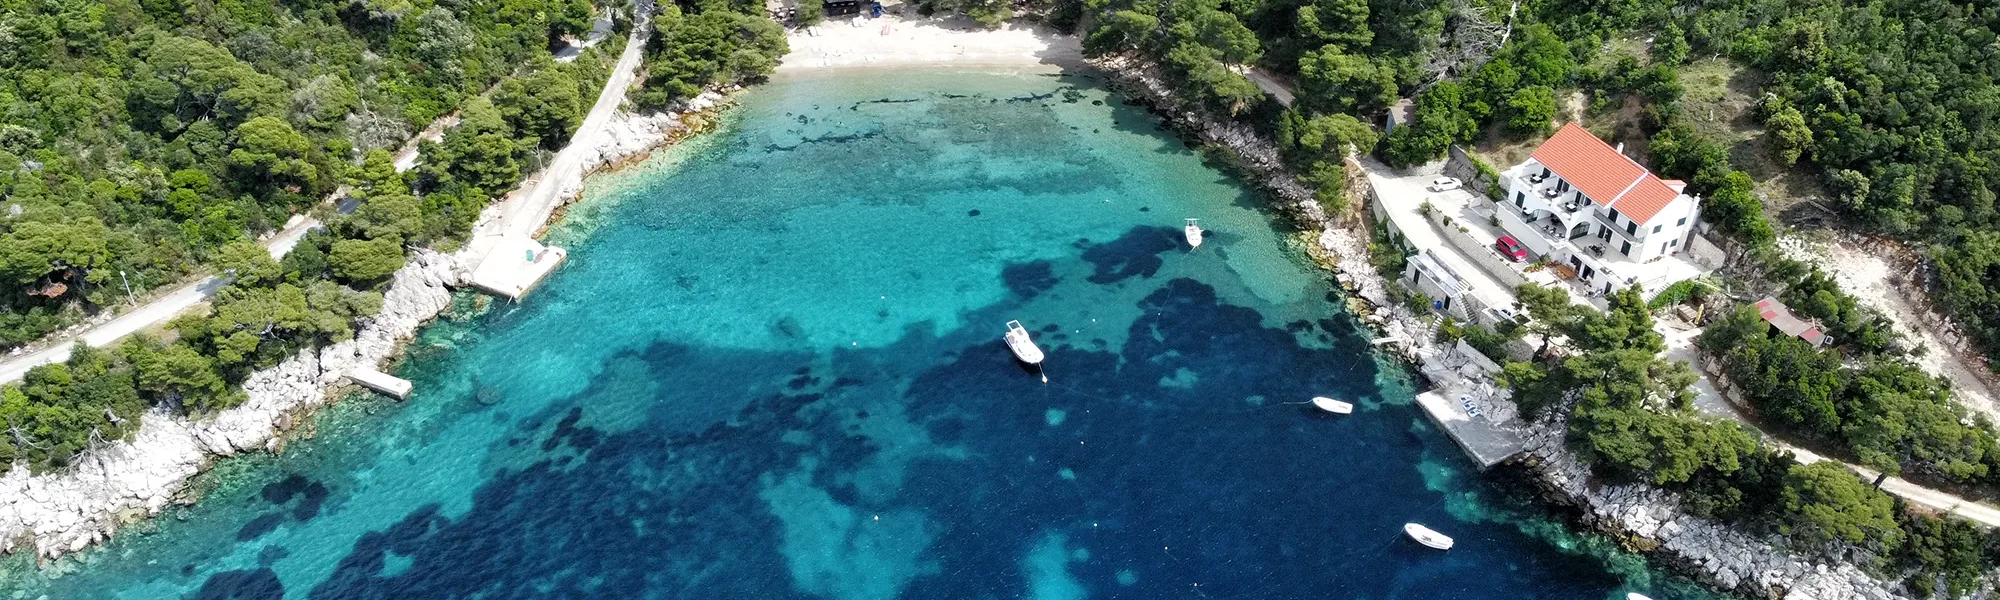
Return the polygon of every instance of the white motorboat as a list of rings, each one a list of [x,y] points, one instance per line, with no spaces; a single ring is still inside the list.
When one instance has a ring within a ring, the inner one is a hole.
[[[1353,404],[1325,397],[1316,397],[1312,399],[1313,405],[1327,412],[1337,414],[1350,414],[1353,410]]]
[[[1629,592],[1626,596],[1627,600],[1653,600],[1649,597],[1635,592]]]
[[[1006,324],[1008,330],[1005,336],[1005,341],[1017,358],[1026,363],[1037,365],[1043,361],[1045,356],[1042,350],[1035,345],[1031,338],[1029,333],[1017,319]]]
[[[1197,219],[1191,218],[1187,218],[1184,230],[1185,238],[1192,248],[1198,248],[1203,241],[1204,231],[1197,224]]]
[[[1425,546],[1440,550],[1450,550],[1455,542],[1450,537],[1433,530],[1423,525],[1415,523],[1407,523],[1404,527],[1405,533],[1412,539]]]

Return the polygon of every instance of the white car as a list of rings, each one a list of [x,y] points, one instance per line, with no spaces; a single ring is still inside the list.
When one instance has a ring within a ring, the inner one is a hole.
[[[1428,188],[1432,192],[1441,192],[1459,188],[1461,184],[1459,180],[1449,177],[1441,177],[1432,181]]]

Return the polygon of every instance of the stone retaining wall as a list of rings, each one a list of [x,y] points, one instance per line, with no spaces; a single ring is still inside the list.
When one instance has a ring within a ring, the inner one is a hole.
[[[1466,232],[1459,229],[1462,225],[1456,220],[1446,224],[1442,219],[1446,218],[1441,211],[1432,210],[1427,218],[1439,229],[1443,238],[1451,245],[1458,250],[1458,254],[1474,262],[1474,266],[1481,269],[1501,284],[1512,290],[1529,282],[1524,274],[1502,258],[1489,244],[1481,242]]]

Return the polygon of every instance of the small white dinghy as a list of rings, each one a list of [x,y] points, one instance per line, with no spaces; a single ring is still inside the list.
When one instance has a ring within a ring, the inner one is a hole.
[[[1043,351],[1037,347],[1031,338],[1029,333],[1017,319],[1006,324],[1008,330],[1005,336],[1005,341],[1017,358],[1026,363],[1036,365],[1040,364],[1045,358]]]
[[[1197,248],[1202,244],[1204,232],[1197,224],[1197,219],[1193,218],[1187,218],[1184,230],[1185,238],[1192,248]]]
[[[1628,592],[1627,597],[1626,595],[1627,600],[1653,600],[1649,597],[1635,592]]]
[[[1407,523],[1404,527],[1405,533],[1412,539],[1425,546],[1440,550],[1450,550],[1455,542],[1449,537],[1420,524],[1414,523]]]
[[[1313,405],[1327,412],[1335,414],[1350,414],[1353,410],[1353,404],[1325,397],[1316,397],[1312,399]]]

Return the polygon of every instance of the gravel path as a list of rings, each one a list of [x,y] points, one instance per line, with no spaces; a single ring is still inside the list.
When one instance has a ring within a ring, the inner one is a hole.
[[[1894,284],[1906,274],[1885,255],[1900,251],[1884,242],[1861,242],[1852,239],[1829,243],[1788,235],[1778,242],[1779,247],[1789,258],[1815,264],[1833,276],[1842,289],[1883,314],[1890,320],[1895,331],[1911,345],[1922,347],[1924,351],[1910,357],[1912,361],[1930,373],[1945,377],[1952,383],[1959,401],[1968,408],[2000,421],[2000,406],[1996,406],[1994,393],[1974,369],[1984,367],[1975,363],[1968,365],[1924,318],[1925,312]]]

